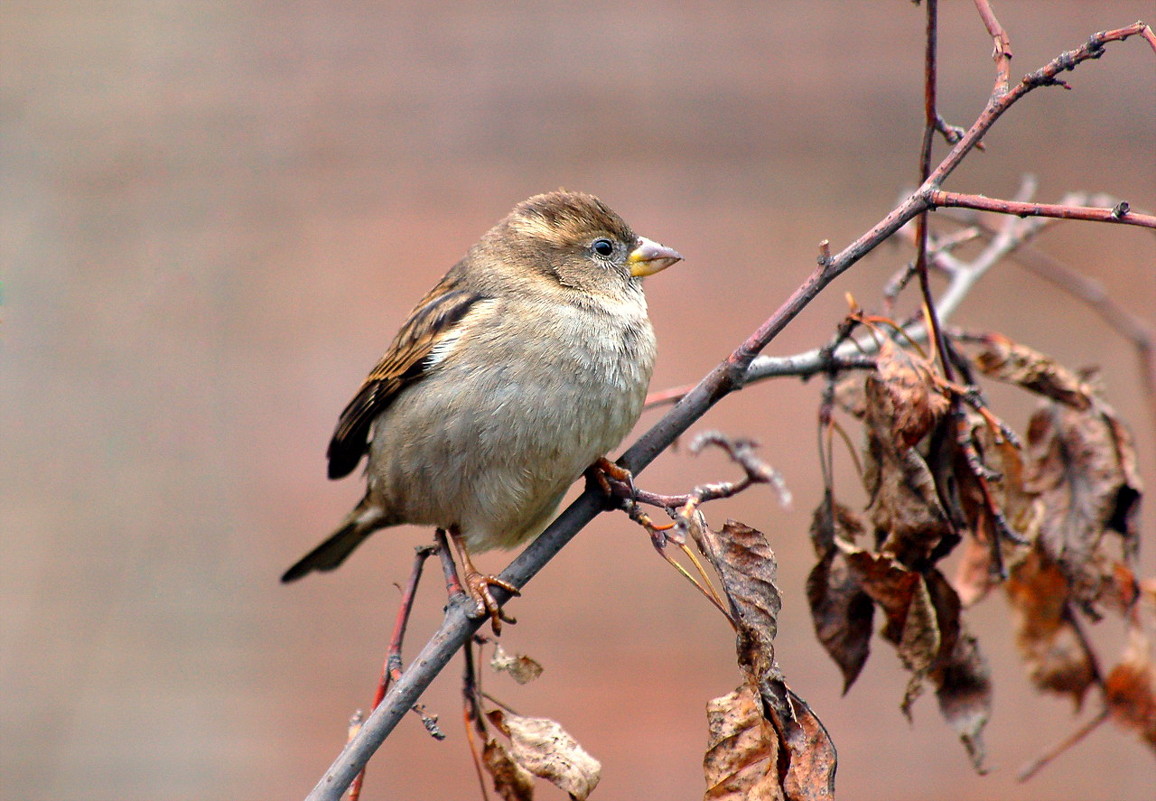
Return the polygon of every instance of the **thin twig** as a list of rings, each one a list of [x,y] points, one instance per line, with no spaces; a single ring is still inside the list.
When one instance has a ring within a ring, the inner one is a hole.
[[[1003,27],[995,16],[988,0],[975,0],[975,5],[984,24],[993,39],[993,60],[995,61],[997,74],[993,94],[1001,96],[1007,92],[1010,79],[1010,62],[1013,55],[1010,39]]]
[[[1018,782],[1026,782],[1053,760],[1078,743],[1108,719],[1110,710],[1105,706],[1091,719],[1079,727],[1072,733],[1021,768],[1016,777]]]
[[[927,0],[926,5],[927,16],[925,58],[925,112],[924,133],[920,157],[919,176],[921,183],[927,180],[931,170],[932,145],[941,120],[937,110],[937,0]],[[926,210],[916,218],[916,254],[914,270],[919,279],[920,292],[930,340],[939,359],[945,378],[950,381],[954,378],[953,368],[946,356],[946,349],[930,283],[927,258],[929,227],[928,214]]]
[[[1156,215],[1133,212],[1125,201],[1111,208],[1021,202],[987,197],[982,195],[933,190],[926,194],[928,201],[933,207],[961,207],[1025,217],[1032,216],[1089,221],[1156,228]]]
[[[409,579],[403,593],[393,631],[371,709],[376,709],[384,697],[391,682],[400,678],[402,665],[401,651],[417,588],[422,574],[425,561],[436,550],[435,546],[426,545],[415,548],[415,556]],[[349,801],[358,801],[365,778],[365,769],[361,770],[350,786]],[[436,728],[436,718],[432,731],[428,723],[426,727],[436,739],[444,739],[445,735]],[[415,705],[414,709],[424,721],[430,719]]]

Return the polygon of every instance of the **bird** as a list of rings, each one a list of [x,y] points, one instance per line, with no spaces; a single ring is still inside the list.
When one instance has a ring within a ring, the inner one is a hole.
[[[469,556],[495,548],[510,549],[539,535],[549,523],[568,488],[594,464],[610,469],[606,454],[621,443],[641,414],[656,358],[656,342],[641,281],[683,259],[677,251],[635,233],[620,216],[592,194],[561,190],[529,197],[483,235],[414,308],[385,353],[342,412],[326,452],[330,479],[346,477],[366,458],[366,493],[330,536],[283,573],[282,582],[292,582],[312,572],[334,570],[374,531],[403,524],[428,525],[448,534],[462,564],[464,590],[473,602],[470,617],[489,616],[496,633],[505,616],[490,589],[499,585],[514,595],[519,591],[504,580],[478,572]]]

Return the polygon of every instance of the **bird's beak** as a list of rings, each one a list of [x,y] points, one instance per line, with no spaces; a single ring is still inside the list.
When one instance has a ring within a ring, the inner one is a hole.
[[[634,249],[627,258],[627,262],[630,266],[632,277],[642,277],[652,275],[672,265],[683,258],[678,252],[646,238],[640,236]]]

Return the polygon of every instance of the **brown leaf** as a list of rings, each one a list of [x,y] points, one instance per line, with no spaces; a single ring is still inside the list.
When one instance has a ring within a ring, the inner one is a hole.
[[[510,755],[516,764],[533,775],[546,779],[579,801],[584,801],[600,781],[601,764],[586,752],[558,723],[550,719],[521,717],[498,709],[486,713],[491,722],[511,740]]]
[[[758,682],[779,672],[775,664],[773,640],[777,632],[777,616],[781,608],[781,597],[775,584],[776,564],[774,554],[762,533],[740,522],[728,520],[720,533],[703,526],[700,543],[705,549],[704,553],[718,572],[737,627],[737,644],[739,664]]]
[[[803,701],[788,689],[774,657],[774,641],[781,601],[776,584],[776,561],[763,533],[730,519],[718,533],[701,524],[696,532],[696,541],[719,574],[736,626],[736,645],[740,667],[748,681],[733,694],[713,701],[708,709],[712,742],[704,763],[708,782],[707,799],[783,798],[779,775],[791,775],[795,794],[786,796],[788,801],[829,798],[818,789],[833,783],[835,752],[822,726]]]
[[[933,365],[929,360],[900,347],[889,336],[882,340],[876,359],[876,371],[868,377],[866,384],[867,418],[886,422],[889,430],[888,440],[894,443],[901,453],[912,447],[922,439],[949,409],[950,403],[935,384]]]
[[[1086,410],[1091,406],[1093,390],[1081,377],[1040,352],[1014,342],[999,334],[989,334],[984,337],[984,348],[975,357],[974,361],[982,372],[997,379],[1012,383],[1076,409]]]
[[[543,671],[543,667],[533,659],[522,654],[508,655],[499,643],[495,648],[490,664],[492,669],[498,672],[507,672],[518,684],[526,684],[538,678]]]
[[[876,554],[856,549],[847,549],[848,565],[857,578],[861,587],[882,609],[886,619],[881,635],[896,646],[900,659],[912,675],[901,707],[909,715],[911,705],[919,694],[922,683],[940,650],[941,638],[935,609],[923,575],[908,569],[889,554]]]
[[[810,535],[817,555],[823,557],[836,547],[836,540],[853,545],[864,532],[866,527],[862,517],[851,509],[835,500],[828,491],[824,499],[817,507],[813,515]]]
[[[914,449],[900,449],[892,440],[885,420],[879,420],[880,411],[875,407],[869,407],[867,433],[867,451],[864,458],[864,485],[869,497],[867,511],[882,550],[892,553],[904,564],[911,566],[926,562],[946,538],[957,536],[942,504],[935,478],[924,457]]]
[[[973,534],[966,541],[954,584],[965,607],[975,604],[1003,579],[998,568],[993,562],[993,549],[997,540],[1002,547],[1001,553],[1004,562],[1022,558],[1023,547],[1002,536],[994,514],[1001,514],[1004,524],[1024,542],[1035,541],[1043,515],[1043,506],[1036,493],[1028,491],[1024,484],[1024,466],[1019,448],[1001,435],[997,436],[980,416],[973,413],[968,419],[968,434],[983,465],[990,473],[985,476],[978,476],[961,449],[957,450],[953,471],[964,528]]]
[[[1122,661],[1111,670],[1105,680],[1105,698],[1111,717],[1121,726],[1136,731],[1149,746],[1156,750],[1156,675],[1151,658],[1151,647],[1147,638],[1139,628],[1133,627],[1129,632],[1129,641]]]
[[[870,639],[872,633],[874,606],[871,599],[859,586],[858,580],[850,572],[844,555],[837,551],[832,551],[815,565],[807,579],[806,590],[816,634],[821,644],[840,669],[844,680],[843,693],[847,692],[858,676],[869,655]]]
[[[492,777],[495,790],[504,801],[532,801],[534,776],[521,767],[514,761],[501,743],[491,738],[486,742],[483,752],[483,764]]]
[[[931,674],[931,680],[937,686],[936,693],[941,713],[961,739],[976,771],[982,774],[988,772],[984,765],[985,753],[982,738],[982,732],[991,713],[992,693],[990,670],[978,647],[978,641],[970,634],[963,633],[956,640],[950,657],[935,667]]]
[[[704,772],[707,788],[703,801],[785,801],[785,795],[779,781],[779,743],[777,733],[764,717],[759,693],[749,680],[728,695],[711,700],[707,706],[708,730],[708,745],[704,760]]]
[[[1017,644],[1031,680],[1039,689],[1071,696],[1076,706],[1080,706],[1087,689],[1096,681],[1099,674],[1094,657],[1075,625],[1069,609],[1070,590],[1068,582],[1060,568],[1036,546],[1022,562],[1014,567],[1005,588],[1009,602],[1016,613],[1016,632]]]
[[[834,745],[824,726],[803,699],[787,690],[793,713],[793,721],[785,727],[787,748],[790,759],[783,786],[788,801],[833,801],[834,797],[837,756]]]
[[[1036,412],[1029,423],[1027,488],[1039,494],[1044,508],[1040,536],[1045,551],[1056,562],[1070,582],[1072,598],[1091,613],[1091,606],[1112,585],[1112,561],[1101,546],[1105,532],[1112,529],[1122,537],[1125,558],[1134,559],[1139,537],[1137,519],[1141,489],[1131,437],[1107,406],[1099,402],[1086,411],[1079,411],[1052,403]]]

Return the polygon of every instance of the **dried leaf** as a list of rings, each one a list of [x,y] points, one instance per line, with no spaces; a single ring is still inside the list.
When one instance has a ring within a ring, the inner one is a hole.
[[[1136,731],[1149,746],[1156,750],[1156,675],[1151,658],[1151,647],[1147,638],[1140,629],[1135,627],[1129,630],[1129,641],[1122,661],[1110,671],[1105,681],[1105,699],[1112,718],[1122,727]]]
[[[701,525],[696,540],[719,574],[736,626],[736,645],[740,667],[748,681],[733,694],[713,701],[708,709],[712,741],[704,763],[708,782],[707,799],[783,799],[780,775],[790,776],[795,795],[786,795],[787,801],[830,798],[823,788],[833,784],[835,753],[828,736],[805,703],[788,689],[774,657],[774,641],[781,601],[775,582],[776,566],[774,555],[762,533],[739,522],[728,520],[720,533]]]
[[[543,667],[533,659],[522,654],[508,655],[499,643],[495,648],[490,664],[492,669],[498,672],[507,672],[518,684],[526,684],[538,678],[543,673]]]
[[[737,644],[739,664],[758,682],[769,676],[779,674],[775,665],[773,640],[777,632],[777,616],[781,608],[781,597],[775,584],[776,564],[774,554],[762,533],[737,521],[728,520],[720,533],[703,526],[700,543],[705,549],[704,553],[718,572],[737,627]]]
[[[970,440],[989,475],[979,476],[960,449],[955,460],[953,473],[965,529],[973,534],[966,541],[954,584],[965,607],[975,604],[1003,579],[993,561],[993,546],[999,541],[1003,562],[1019,561],[1024,547],[1001,537],[995,514],[1001,514],[1004,523],[1024,541],[1035,541],[1043,515],[1043,506],[1034,492],[1029,492],[1024,485],[1024,467],[1019,448],[1002,436],[997,437],[983,419],[973,413],[968,419]]]
[[[1053,404],[1038,410],[1029,423],[1027,488],[1039,494],[1044,508],[1040,536],[1044,548],[1070,581],[1072,598],[1092,614],[1091,606],[1112,585],[1112,561],[1101,547],[1105,531],[1113,530],[1122,536],[1125,558],[1134,558],[1139,538],[1137,518],[1141,490],[1131,438],[1109,408],[1099,402],[1085,412]]]
[[[810,534],[817,555],[821,557],[826,555],[836,547],[836,540],[854,545],[866,528],[863,518],[848,507],[834,500],[829,491],[823,501],[817,506],[812,519]]]
[[[884,611],[886,619],[882,635],[899,648],[900,655],[908,669],[913,671],[926,670],[939,651],[940,640],[935,611],[923,575],[908,569],[888,554],[876,554],[856,549],[847,552],[848,564],[862,588]]]
[[[1098,672],[1094,656],[1076,628],[1069,609],[1069,584],[1060,568],[1037,547],[1030,552],[1023,562],[1014,567],[1005,588],[1009,602],[1016,613],[1016,632],[1017,644],[1031,680],[1041,690],[1070,695],[1078,709],[1089,686],[1097,680]]]
[[[914,565],[926,562],[946,538],[957,536],[942,503],[935,478],[924,457],[914,449],[900,447],[894,441],[891,433],[887,406],[877,402],[881,393],[872,390],[872,380],[868,379],[867,448],[864,458],[864,485],[869,497],[867,512],[883,550],[893,553],[903,564]]]
[[[912,674],[901,708],[909,714],[911,705],[919,694],[922,683],[940,650],[941,640],[936,611],[923,574],[909,570],[889,554],[876,554],[856,549],[846,549],[848,565],[857,578],[861,587],[879,606],[884,612],[886,620],[882,633],[885,639],[893,643],[904,665]]]
[[[759,693],[749,680],[728,695],[711,700],[707,706],[708,730],[708,745],[704,760],[704,772],[707,788],[703,801],[784,801],[785,796],[779,782],[779,742],[775,730],[764,717]]]
[[[546,779],[579,801],[584,801],[600,781],[601,764],[586,752],[558,723],[550,719],[521,717],[498,709],[486,713],[491,722],[511,740],[510,755],[516,764],[533,775]]]
[[[1040,352],[1014,342],[999,334],[988,334],[983,338],[984,348],[975,357],[974,361],[981,371],[992,377],[1015,384],[1076,409],[1086,410],[1091,406],[1093,392],[1091,387],[1076,374]]]
[[[834,801],[835,779],[837,756],[834,745],[824,726],[803,699],[788,690],[789,699],[793,712],[793,722],[786,726],[786,744],[790,760],[783,785],[787,801]]]
[[[815,565],[807,579],[806,590],[817,637],[824,648],[841,670],[844,681],[843,693],[847,692],[857,678],[868,657],[873,626],[874,606],[870,597],[860,588],[857,578],[851,574],[845,558],[839,551],[832,551]]]
[[[483,752],[483,764],[492,777],[495,790],[504,801],[532,801],[534,777],[515,762],[501,743],[491,738],[486,742]]]
[[[991,713],[992,693],[990,670],[978,647],[978,641],[970,634],[963,633],[956,640],[951,656],[931,672],[931,680],[937,686],[936,693],[941,713],[961,739],[976,771],[982,774],[988,772],[984,765],[985,753],[982,738],[982,732]]]
[[[876,371],[867,378],[867,417],[886,421],[889,428],[889,441],[894,442],[901,454],[920,441],[949,409],[951,403],[937,388],[933,366],[929,360],[900,347],[889,336],[882,340],[876,359]]]

